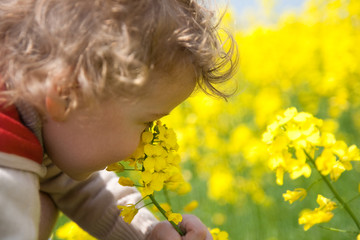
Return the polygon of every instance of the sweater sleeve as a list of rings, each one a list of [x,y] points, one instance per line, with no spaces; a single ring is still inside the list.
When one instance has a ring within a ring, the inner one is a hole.
[[[73,180],[65,174],[47,159],[44,163],[47,165],[48,172],[46,177],[42,180],[40,186],[41,190],[49,194],[60,210],[86,231],[98,239],[104,239],[108,240],[117,239],[131,240],[144,239],[146,234],[157,222],[156,218],[145,208],[142,208],[136,216],[131,224],[124,222],[117,207],[120,204],[135,203],[141,199],[141,195],[134,187],[126,187],[120,186],[117,182],[118,177],[113,172],[102,171],[95,173],[88,179],[84,181],[77,181]]]
[[[0,201],[1,210],[0,219],[0,239],[9,240],[20,240],[25,239],[34,240],[38,239],[38,231],[40,215],[39,184],[39,176],[34,172],[0,166],[0,190],[1,188]]]

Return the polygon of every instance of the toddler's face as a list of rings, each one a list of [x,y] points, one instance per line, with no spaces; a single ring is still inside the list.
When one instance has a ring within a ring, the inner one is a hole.
[[[195,84],[195,76],[192,70],[185,68],[179,74],[174,72],[169,74],[155,71],[150,73],[150,78],[157,78],[156,84],[150,87],[146,94],[135,99],[113,99],[102,103],[100,107],[95,107],[89,110],[76,110],[70,113],[69,117],[64,121],[57,121],[48,116],[49,120],[44,123],[43,132],[45,147],[46,151],[55,164],[68,175],[75,179],[79,180],[86,179],[89,175],[95,171],[103,169],[110,164],[127,158],[133,153],[139,144],[140,136],[149,123],[160,118],[165,115],[169,114],[171,110],[186,99],[193,91]]]

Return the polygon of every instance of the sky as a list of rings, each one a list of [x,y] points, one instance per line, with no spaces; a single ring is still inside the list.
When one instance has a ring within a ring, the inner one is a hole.
[[[287,11],[298,12],[302,10],[306,0],[215,0],[218,5],[222,6],[228,2],[230,7],[234,12],[240,24],[244,22],[248,17],[250,15],[255,16],[261,19],[264,15],[264,11],[261,2],[274,2],[274,11],[278,17],[282,13]],[[271,20],[276,20],[276,16],[271,16],[274,18]],[[264,21],[269,21],[269,19],[264,19]]]
[[[236,10],[240,12],[246,9],[252,8],[253,9],[258,9],[261,5],[261,0],[229,0],[231,6],[233,6]],[[276,0],[275,3],[275,9],[278,11],[282,11],[290,9],[296,9],[294,10],[301,8],[301,7],[305,1],[303,0]],[[224,0],[216,0],[219,2],[227,2]]]

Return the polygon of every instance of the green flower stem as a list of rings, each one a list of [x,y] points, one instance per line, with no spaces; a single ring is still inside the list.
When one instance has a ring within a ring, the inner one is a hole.
[[[349,203],[355,200],[360,197],[360,194],[357,195],[351,199],[347,201],[349,202],[347,203]]]
[[[150,195],[149,196],[149,197],[153,203],[166,219],[168,219],[166,215],[166,212],[160,205],[156,200],[152,194]],[[186,235],[181,231],[181,230],[178,225],[176,225],[173,221],[169,221],[178,233],[182,236]]]
[[[307,187],[306,191],[309,192],[312,187],[316,184],[320,182],[322,179],[319,179],[315,181],[308,187]]]
[[[149,196],[146,196],[144,197],[137,202],[136,201],[135,206],[141,202],[146,198]]]
[[[168,204],[171,206],[170,198],[168,192],[167,188],[168,187],[164,186],[163,191],[165,197]]]
[[[358,232],[345,230],[341,229],[334,228],[330,227],[320,226],[319,227],[324,229],[333,231],[338,232],[345,233],[354,234],[358,234]]]
[[[149,202],[151,203],[148,203],[139,208],[139,210],[142,208],[144,208],[148,206],[153,204],[153,202]]]
[[[304,150],[305,153],[308,159],[313,165],[316,170],[320,175],[329,188],[336,198],[353,220],[359,230],[360,230],[360,223],[359,221],[349,206],[343,199],[333,186],[327,177],[321,174],[321,173],[317,168],[314,159]]]

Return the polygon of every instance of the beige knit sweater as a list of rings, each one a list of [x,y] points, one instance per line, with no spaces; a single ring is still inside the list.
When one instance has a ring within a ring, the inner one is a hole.
[[[0,239],[22,240],[27,239],[38,239],[41,208],[39,193],[43,192],[48,194],[53,201],[56,207],[92,235],[99,239],[122,239],[126,240],[139,239],[145,239],[146,234],[157,222],[154,216],[145,208],[141,209],[130,225],[123,221],[116,206],[120,204],[134,203],[141,199],[141,195],[135,188],[120,186],[117,182],[118,177],[114,173],[105,171],[96,172],[88,179],[84,181],[75,181],[62,172],[45,154],[42,166],[34,162],[18,156],[0,152],[0,204],[1,208],[0,221]],[[18,104],[17,107],[25,125],[31,129],[42,143],[41,130],[41,121],[37,113],[30,107],[25,104]]]

